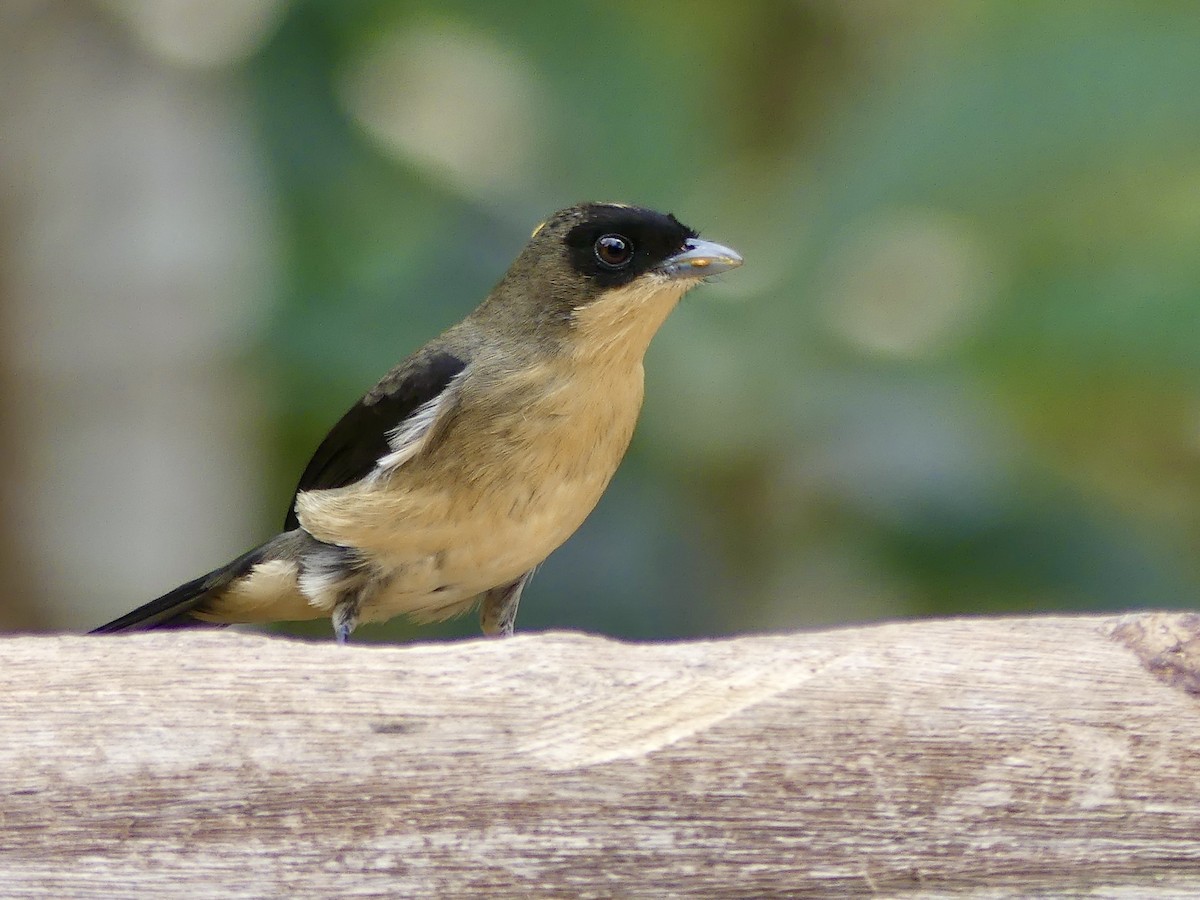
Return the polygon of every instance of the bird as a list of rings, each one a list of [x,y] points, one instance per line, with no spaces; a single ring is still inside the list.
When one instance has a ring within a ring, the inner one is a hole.
[[[537,567],[579,527],[600,499],[630,444],[644,397],[643,359],[651,340],[684,294],[707,277],[737,268],[744,260],[735,250],[701,237],[670,214],[625,204],[586,202],[562,209],[538,225],[508,271],[474,311],[391,369],[331,428],[302,473],[280,533],[228,563],[94,630],[98,634],[165,628],[330,618],[337,643],[346,643],[357,624],[405,616],[418,624],[446,620],[479,606],[481,629],[487,636],[512,634],[522,591]]]

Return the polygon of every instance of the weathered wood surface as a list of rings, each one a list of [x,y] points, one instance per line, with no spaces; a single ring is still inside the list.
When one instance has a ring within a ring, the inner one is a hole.
[[[712,642],[639,646],[565,633],[450,644],[340,648],[230,633],[166,633],[117,637],[23,637],[0,640],[0,894],[6,897],[421,896],[795,896],[920,895],[1200,896],[1200,617],[1180,613],[1116,617],[936,621]]]

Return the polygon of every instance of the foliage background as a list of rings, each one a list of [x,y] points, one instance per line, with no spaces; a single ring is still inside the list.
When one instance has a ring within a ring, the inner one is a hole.
[[[915,615],[1191,605],[1197,595],[1200,450],[1200,14],[1190,2],[943,0],[760,0],[754,3],[251,0],[75,3],[15,0],[0,16],[0,298],[5,312],[3,614],[9,627],[79,628],[97,624],[234,555],[277,529],[297,474],[328,426],[383,370],[476,305],[545,213],[580,199],[618,199],[666,209],[746,256],[744,269],[690,295],[650,349],[644,418],[624,467],[592,518],[541,570],[522,602],[521,628],[568,627],[641,638],[728,633]],[[401,623],[362,630],[365,640],[475,632],[473,620],[416,632]]]

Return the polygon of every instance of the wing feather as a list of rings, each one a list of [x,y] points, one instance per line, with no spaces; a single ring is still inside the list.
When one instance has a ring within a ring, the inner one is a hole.
[[[419,449],[419,443],[436,416],[439,400],[451,383],[466,367],[466,361],[448,351],[435,351],[414,356],[392,371],[341,418],[318,447],[298,483],[284,525],[285,531],[298,527],[295,505],[297,496],[305,491],[343,487],[367,477],[380,465],[387,467],[398,465]]]

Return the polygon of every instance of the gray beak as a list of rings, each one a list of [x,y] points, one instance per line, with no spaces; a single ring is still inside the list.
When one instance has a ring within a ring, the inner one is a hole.
[[[683,251],[668,258],[657,267],[657,271],[671,278],[698,278],[730,271],[742,265],[743,259],[738,253],[730,248],[714,242],[698,239],[689,239],[686,243]]]

